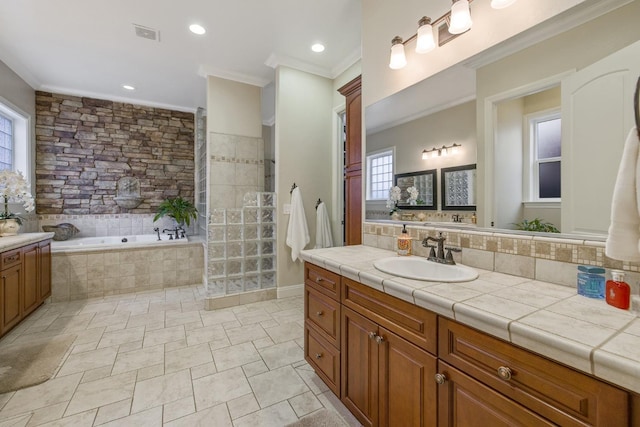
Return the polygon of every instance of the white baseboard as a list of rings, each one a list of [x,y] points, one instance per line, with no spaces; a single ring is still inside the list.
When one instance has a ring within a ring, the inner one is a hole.
[[[298,285],[289,286],[283,287],[277,287],[277,298],[284,298],[296,296],[304,296],[304,284],[300,284]]]

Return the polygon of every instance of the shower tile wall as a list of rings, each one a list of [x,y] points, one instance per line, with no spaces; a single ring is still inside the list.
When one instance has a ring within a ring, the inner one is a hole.
[[[276,233],[276,206],[275,193],[252,192],[244,195],[242,208],[215,208],[211,210],[208,232],[207,285],[208,296],[213,297],[271,288],[275,288],[276,247],[275,243]]]

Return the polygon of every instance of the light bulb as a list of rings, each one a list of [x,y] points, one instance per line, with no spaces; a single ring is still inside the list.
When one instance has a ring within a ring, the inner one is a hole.
[[[460,145],[454,143],[451,149],[451,154],[455,155],[456,154],[460,151],[459,150]]]
[[[441,156],[447,156],[448,154],[448,150],[444,144],[441,150],[440,149]]]
[[[502,9],[507,7],[511,5],[517,1],[518,0],[492,0],[491,3],[491,7],[495,9]]]
[[[402,40],[398,35],[392,41],[391,53],[390,58],[389,67],[394,70],[403,68],[407,63],[405,54],[404,47]]]
[[[418,23],[419,27],[417,31],[416,52],[422,54],[427,53],[435,48],[435,42],[433,32],[433,28],[431,24],[431,19],[427,17],[423,17]]]
[[[452,34],[461,34],[469,30],[472,26],[472,22],[470,12],[469,4],[468,0],[456,0],[452,6],[451,10],[451,14],[449,26],[448,31]]]
[[[429,157],[429,153],[426,149],[424,150],[423,150],[422,154],[422,158],[423,160],[427,160]]]

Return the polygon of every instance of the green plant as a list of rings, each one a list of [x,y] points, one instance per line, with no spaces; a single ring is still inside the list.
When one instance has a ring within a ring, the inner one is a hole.
[[[180,225],[186,224],[186,226],[190,226],[191,220],[195,220],[197,217],[197,210],[191,202],[180,197],[178,197],[171,199],[166,199],[159,205],[158,210],[154,218],[154,222],[165,216],[171,217]]]
[[[528,231],[541,232],[559,233],[560,231],[552,224],[538,218],[529,221],[525,219],[518,223],[514,223],[518,230]]]

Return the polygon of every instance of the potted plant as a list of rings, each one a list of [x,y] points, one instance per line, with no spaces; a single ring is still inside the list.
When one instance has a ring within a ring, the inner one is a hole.
[[[4,202],[4,209],[0,214],[0,237],[17,235],[23,219],[16,213],[10,212],[9,207],[9,203],[19,203],[23,205],[26,212],[34,211],[35,203],[30,191],[29,185],[20,171],[2,170],[0,173],[0,196]]]
[[[525,219],[519,223],[514,223],[518,230],[528,231],[541,232],[559,233],[559,231],[554,225],[543,220],[538,218],[529,221]]]
[[[191,220],[196,220],[198,211],[192,203],[180,197],[178,197],[171,199],[166,199],[159,205],[158,210],[154,218],[154,222],[165,216],[167,216],[174,219],[178,226],[190,226]]]

